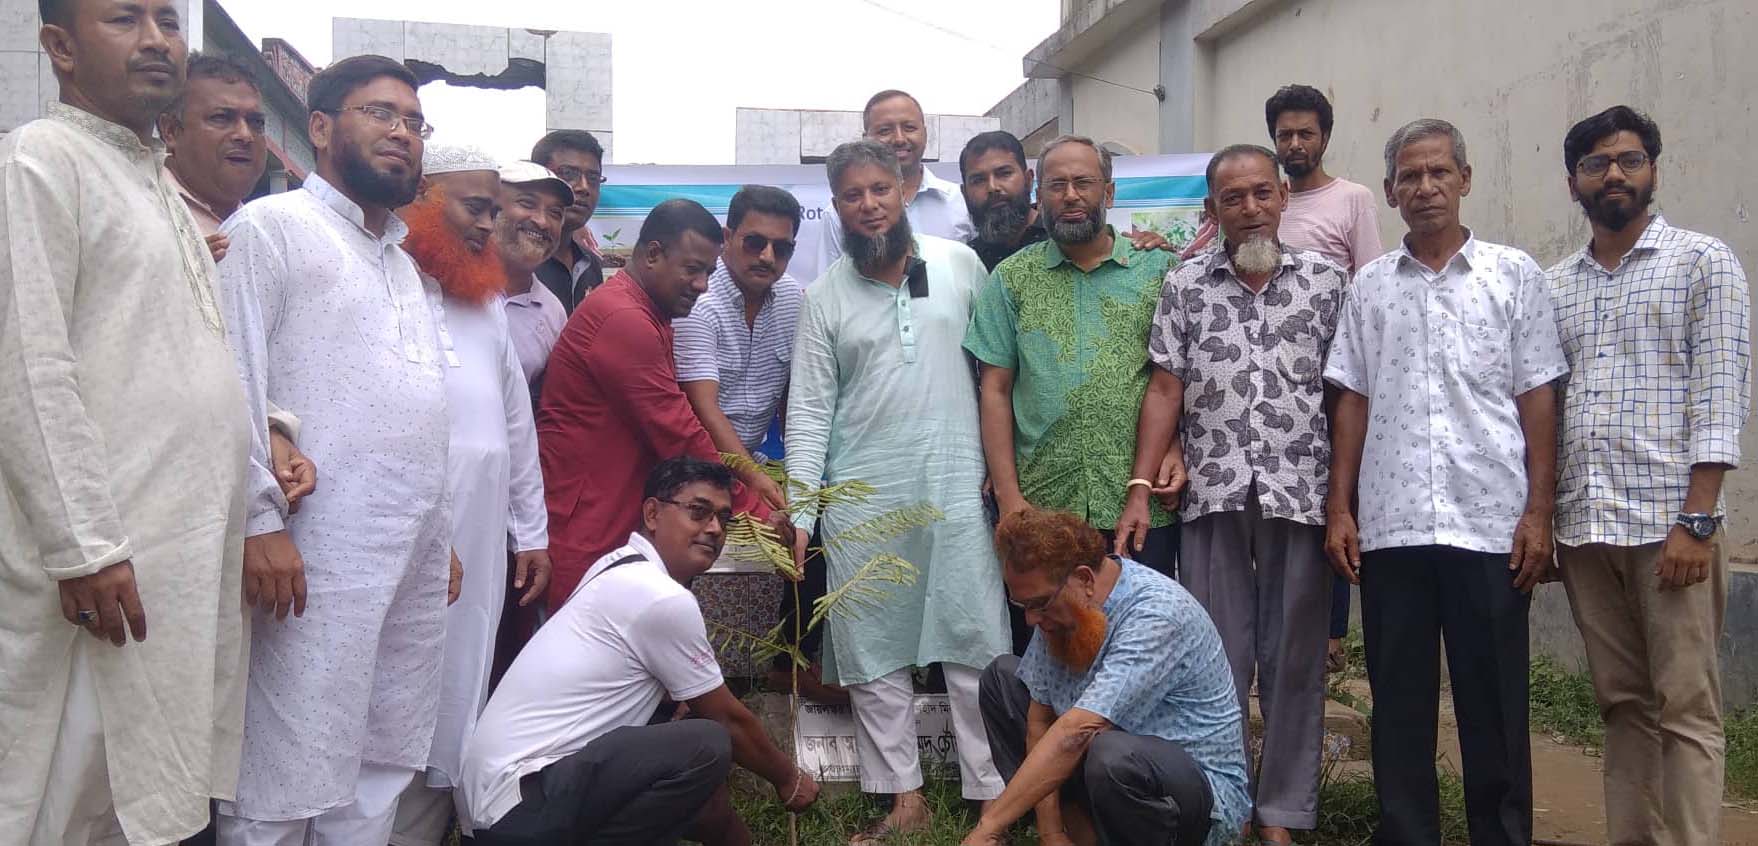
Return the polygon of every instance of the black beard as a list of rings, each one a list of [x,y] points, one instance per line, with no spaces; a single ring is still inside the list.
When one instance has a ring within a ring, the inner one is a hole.
[[[913,233],[907,216],[900,216],[898,222],[885,232],[869,237],[855,231],[844,225],[843,240],[844,250],[854,262],[857,268],[864,272],[899,261],[909,252],[913,239]]]
[[[1081,220],[1072,222],[1063,220],[1058,216],[1048,228],[1053,239],[1059,243],[1082,244],[1092,241],[1102,232],[1104,223],[1101,211],[1097,208],[1088,210],[1086,217]]]
[[[1031,211],[1030,197],[1023,195],[1005,198],[1002,202],[974,206],[969,209],[980,240],[992,244],[1011,244],[1017,241],[1026,227]]]
[[[1318,162],[1309,157],[1304,163],[1283,163],[1283,169],[1287,176],[1293,179],[1303,178],[1313,172],[1318,167]]]
[[[392,210],[408,205],[415,199],[421,174],[418,166],[410,167],[407,173],[400,177],[374,170],[363,151],[351,142],[343,140],[339,151],[339,168],[342,181],[347,188],[368,204]]]
[[[1628,186],[1634,200],[1634,206],[1628,206],[1621,202],[1605,202],[1606,188],[1591,196],[1581,198],[1580,203],[1590,220],[1612,231],[1621,231],[1632,222],[1644,215],[1652,202],[1654,190],[1652,185],[1640,190]]]

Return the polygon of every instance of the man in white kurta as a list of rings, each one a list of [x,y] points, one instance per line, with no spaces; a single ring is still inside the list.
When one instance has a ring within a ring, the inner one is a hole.
[[[447,411],[439,325],[413,261],[398,245],[407,229],[387,209],[407,203],[419,178],[422,121],[413,78],[401,64],[379,57],[354,57],[330,66],[310,83],[311,134],[318,151],[318,169],[296,190],[250,203],[225,222],[230,249],[221,272],[221,300],[253,415],[262,418],[270,401],[301,418],[300,446],[325,473],[324,486],[296,515],[286,515],[264,450],[252,450],[248,535],[259,544],[288,539],[302,557],[306,604],[303,617],[254,617],[243,754],[237,801],[221,803],[217,829],[221,844],[366,844],[387,839],[397,798],[425,766],[434,730],[444,632],[450,523],[446,503]]]
[[[252,435],[213,297],[213,265],[193,220],[160,170],[164,153],[134,97],[142,79],[104,79],[97,97],[78,95],[87,69],[64,51],[51,51],[64,96],[111,115],[53,102],[46,117],[17,128],[0,143],[0,552],[0,842],[38,846],[175,843],[206,825],[210,797],[231,797],[237,772],[244,658],[240,577],[245,463]],[[134,641],[124,641],[115,590],[123,584],[151,629],[131,625]],[[114,645],[81,632],[79,612],[101,611],[106,619],[84,624],[94,634],[111,621]],[[112,45],[86,44],[76,60],[127,62],[101,54]],[[99,582],[110,583],[110,607],[83,606]],[[174,66],[182,66],[182,39],[174,37]],[[67,14],[96,14],[95,3]],[[150,8],[149,22],[169,10]]]
[[[429,145],[423,162],[424,186],[416,202],[398,212],[411,230],[404,243],[441,311],[450,434],[447,474],[452,516],[452,547],[464,570],[459,599],[447,609],[445,648],[436,729],[425,773],[399,799],[393,846],[438,846],[449,828],[462,751],[487,700],[495,639],[508,587],[508,550],[518,555],[514,586],[526,603],[541,597],[548,581],[547,520],[531,404],[520,362],[509,334],[503,294],[507,277],[491,245],[500,181],[494,160],[474,149]],[[535,176],[563,198],[555,204],[557,214],[572,202],[571,188],[540,166],[526,162],[527,169],[513,168],[512,179]]]

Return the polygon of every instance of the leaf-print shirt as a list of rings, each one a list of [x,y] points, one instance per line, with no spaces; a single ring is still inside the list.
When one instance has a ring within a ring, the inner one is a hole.
[[[1425,266],[1403,247],[1364,266],[1349,291],[1325,371],[1327,381],[1369,398],[1368,426],[1360,469],[1358,518],[1362,550],[1438,544],[1492,554],[1509,552],[1528,489],[1524,439],[1514,398],[1568,373],[1544,272],[1524,251],[1469,238],[1438,274]]]
[[[1013,405],[1017,472],[1021,493],[1033,506],[1070,511],[1098,529],[1112,530],[1120,517],[1133,467],[1138,415],[1150,375],[1146,340],[1160,286],[1173,256],[1162,250],[1136,250],[1127,239],[1111,231],[1115,243],[1111,255],[1088,273],[1069,261],[1053,240],[1025,246],[997,266],[978,298],[963,347],[983,364],[1014,370]],[[1149,525],[1168,526],[1173,520],[1155,501]]]
[[[1243,511],[1255,483],[1264,516],[1322,526],[1330,447],[1321,374],[1340,311],[1347,273],[1317,253],[1283,247],[1280,268],[1256,294],[1240,280],[1225,249],[1205,251],[1167,275],[1150,336],[1149,354],[1155,364],[1185,383],[1180,431],[1189,478],[1180,512],[1186,522],[1207,514]]]

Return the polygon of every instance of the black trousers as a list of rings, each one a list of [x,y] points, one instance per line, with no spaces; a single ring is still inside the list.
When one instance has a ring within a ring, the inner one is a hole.
[[[1087,809],[1105,846],[1201,846],[1211,827],[1212,794],[1206,777],[1194,760],[1178,745],[1161,738],[1133,735],[1115,729],[1098,734],[1060,793],[1063,802],[1080,804]],[[981,676],[979,702],[994,762],[1004,780],[1011,781],[1025,759],[1026,719],[1031,700],[1025,685],[1017,678],[1018,658],[1010,655],[996,658]]]
[[[488,829],[474,832],[476,846],[654,846],[676,843],[727,777],[732,763],[730,735],[718,723],[701,718],[618,729],[590,742],[585,748],[523,779],[520,785],[522,801]]]
[[[795,643],[795,607],[792,587],[784,583],[779,608],[781,642],[790,645],[797,645],[809,660],[816,660],[822,644],[823,626],[808,631]],[[804,616],[798,623],[802,627],[810,620],[815,602],[827,593],[827,564],[821,551],[815,551],[807,557],[802,580],[799,584],[800,594],[800,608]],[[777,655],[772,663],[774,669],[785,670],[792,665],[789,656]],[[816,550],[821,546],[821,530],[816,528],[809,542],[809,548]]]
[[[1508,554],[1489,554],[1442,546],[1391,548],[1363,553],[1360,585],[1367,668],[1373,696],[1372,759],[1381,813],[1375,843],[1390,846],[1431,846],[1440,842],[1438,787],[1435,766],[1439,696],[1439,654],[1444,639],[1461,749],[1470,842],[1476,846],[1526,846],[1532,837],[1532,780],[1528,734],[1529,596],[1514,589]]]

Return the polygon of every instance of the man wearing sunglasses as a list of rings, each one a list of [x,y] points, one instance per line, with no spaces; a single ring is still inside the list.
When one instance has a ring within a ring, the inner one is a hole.
[[[1719,843],[1724,760],[1718,649],[1726,603],[1727,565],[1718,539],[1723,475],[1740,461],[1739,434],[1749,414],[1750,310],[1746,277],[1734,253],[1718,239],[1672,226],[1650,208],[1658,182],[1661,133],[1653,121],[1626,106],[1616,106],[1574,125],[1563,143],[1568,189],[1591,223],[1592,241],[1548,271],[1564,353],[1572,372],[1562,391],[1560,473],[1556,498],[1556,552],[1606,724],[1604,771],[1608,843]]]
[[[713,846],[747,846],[752,836],[731,805],[727,776],[734,762],[773,785],[776,801],[794,813],[812,806],[819,792],[818,784],[770,740],[760,722],[727,687],[689,583],[712,566],[722,549],[732,512],[733,474],[719,462],[681,456],[659,463],[645,481],[636,532],[590,567],[583,580],[517,658],[490,699],[464,752],[459,792],[462,825],[479,846],[519,846],[543,843],[675,843],[681,837]],[[676,702],[686,703],[695,719],[672,720]]]
[[[722,252],[704,292],[688,315],[673,320],[677,378],[718,451],[750,457],[764,441],[784,398],[803,286],[785,271],[795,251],[802,210],[798,201],[784,189],[747,184],[730,200]],[[744,481],[774,508],[784,507],[787,498],[779,485],[762,473],[750,473]]]

